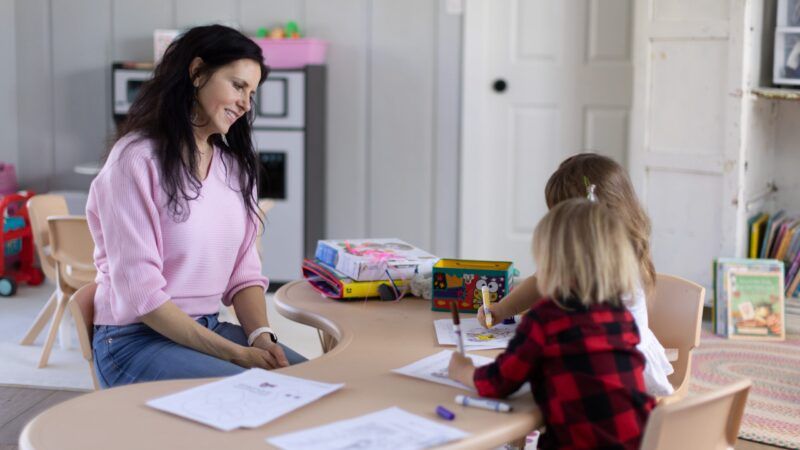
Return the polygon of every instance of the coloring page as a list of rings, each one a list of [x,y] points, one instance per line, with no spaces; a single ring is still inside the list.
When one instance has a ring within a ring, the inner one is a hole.
[[[266,439],[269,443],[283,449],[302,450],[350,450],[371,449],[416,450],[436,446],[465,437],[467,433],[455,428],[441,424],[407,412],[397,407],[387,409],[351,419],[339,421],[326,425]]]
[[[482,327],[476,318],[470,318],[466,319],[462,319],[460,326],[465,349],[470,350],[503,349],[507,347],[510,340],[514,336],[517,324],[498,324],[489,329]],[[453,329],[453,323],[451,319],[441,319],[433,321],[439,345],[456,345],[457,338]]]
[[[251,369],[243,373],[214,382],[148,401],[148,406],[202,423],[209,426],[225,431],[241,427],[257,427],[299,408],[341,388],[344,384],[328,384],[279,374],[261,369]]]

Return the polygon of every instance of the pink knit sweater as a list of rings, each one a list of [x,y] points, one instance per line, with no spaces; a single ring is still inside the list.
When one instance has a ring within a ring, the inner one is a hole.
[[[92,183],[86,210],[89,227],[95,243],[94,261],[98,271],[94,323],[100,325],[123,325],[140,322],[140,318],[170,300],[192,317],[218,312],[220,298],[228,306],[234,295],[243,288],[256,285],[266,289],[268,281],[261,273],[261,264],[254,243],[257,227],[249,218],[239,190],[235,163],[215,147],[212,162],[197,199],[189,201],[190,213],[187,220],[177,223],[167,209],[166,195],[161,187],[159,166],[149,140],[134,140],[133,135],[128,135],[115,144],[104,167]]]

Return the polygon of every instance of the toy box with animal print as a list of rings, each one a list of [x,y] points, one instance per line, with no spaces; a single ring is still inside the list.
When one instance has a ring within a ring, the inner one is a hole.
[[[449,311],[451,301],[456,301],[459,312],[470,313],[476,313],[483,302],[481,291],[483,286],[487,286],[493,303],[501,299],[511,290],[512,279],[514,270],[512,262],[450,259],[441,259],[433,267],[433,290],[432,309],[438,311]]]

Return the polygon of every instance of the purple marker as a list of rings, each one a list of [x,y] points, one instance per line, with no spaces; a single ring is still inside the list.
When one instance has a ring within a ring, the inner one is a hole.
[[[455,414],[447,409],[440,405],[436,407],[436,413],[442,418],[446,420],[452,420],[455,418]]]

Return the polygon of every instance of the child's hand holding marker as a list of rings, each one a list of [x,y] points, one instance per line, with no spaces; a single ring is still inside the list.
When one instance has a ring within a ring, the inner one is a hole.
[[[489,289],[485,284],[481,289],[482,293],[483,306],[484,314],[484,320],[487,328],[491,328],[493,325],[493,318],[492,313],[490,307],[491,303],[491,299]]]

